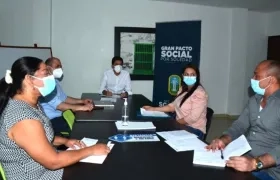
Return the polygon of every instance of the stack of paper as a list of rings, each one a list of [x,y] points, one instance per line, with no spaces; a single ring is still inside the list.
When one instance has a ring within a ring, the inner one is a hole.
[[[100,107],[114,107],[114,104],[110,101],[94,101],[95,106]]]
[[[118,130],[147,130],[156,129],[156,128],[153,124],[152,122],[128,122],[128,124],[127,125],[123,125],[122,121],[119,121],[115,122],[115,123]]]
[[[183,130],[176,130],[172,131],[168,131],[158,132],[156,133],[161,136],[163,138],[167,140],[172,140],[183,139],[187,139],[196,138],[198,137],[194,134],[187,132],[189,131]]]
[[[181,139],[169,140],[165,141],[167,144],[177,152],[186,151],[193,151],[191,150],[198,151],[203,151],[207,145],[208,144],[206,144],[197,138],[191,138],[189,139]]]
[[[157,132],[157,134],[164,138],[166,140],[165,142],[172,148],[176,151],[178,152],[183,151],[187,151],[204,148],[206,145],[206,144],[199,140],[196,135],[188,132],[184,130],[174,130],[176,131],[171,131]]]
[[[142,116],[155,117],[169,117],[169,115],[165,114],[167,113],[156,111],[148,111],[142,108],[140,108],[140,111]]]
[[[225,149],[222,151],[219,150],[214,152],[210,151],[208,151],[205,149],[200,151],[198,150],[194,152],[193,164],[205,165],[212,166],[225,167],[226,163],[224,162],[230,158],[230,157],[235,156],[240,156],[251,150],[251,148],[247,140],[243,134],[242,136],[241,136],[227,145]],[[222,160],[222,153],[224,158]]]
[[[90,163],[101,164],[103,163],[107,156],[108,155],[93,155],[95,156],[90,156],[84,159],[80,160],[80,162]],[[99,140],[87,138],[83,138],[81,141],[87,146],[91,146],[96,144],[98,141]],[[114,145],[115,144],[110,144],[108,145],[110,149],[112,149]],[[75,146],[75,149],[80,149],[78,146]],[[75,150],[71,148],[70,148],[66,149],[69,150]]]
[[[121,98],[120,94],[113,94],[112,97],[115,98]]]
[[[100,101],[104,101],[107,102],[105,101],[114,103],[118,100],[116,98],[110,97],[101,97]]]

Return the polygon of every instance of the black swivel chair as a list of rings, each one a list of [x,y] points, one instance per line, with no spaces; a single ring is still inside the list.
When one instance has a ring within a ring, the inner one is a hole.
[[[206,116],[207,120],[206,125],[206,133],[204,137],[204,141],[205,141],[209,131],[211,124],[212,118],[214,113],[213,109],[212,109],[208,107],[207,108],[207,112]]]

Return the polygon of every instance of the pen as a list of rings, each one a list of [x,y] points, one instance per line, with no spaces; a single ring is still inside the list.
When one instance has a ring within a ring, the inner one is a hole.
[[[111,142],[110,140],[107,144],[108,147],[110,147]]]
[[[224,151],[220,150],[221,152],[221,159],[224,159],[223,152]]]

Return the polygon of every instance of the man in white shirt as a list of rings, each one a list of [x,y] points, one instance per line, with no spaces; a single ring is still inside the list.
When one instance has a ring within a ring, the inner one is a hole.
[[[104,74],[101,84],[100,88],[99,93],[107,96],[118,95],[120,95],[122,97],[127,97],[128,95],[132,95],[131,87],[131,83],[130,74],[126,71],[122,70],[123,63],[123,59],[121,57],[117,56],[116,56],[112,58],[112,69],[105,71]]]

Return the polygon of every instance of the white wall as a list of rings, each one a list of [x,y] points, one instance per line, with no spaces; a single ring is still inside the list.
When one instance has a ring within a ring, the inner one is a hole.
[[[63,86],[68,93],[78,96],[83,92],[92,92],[98,90],[102,73],[105,69],[110,67],[111,59],[114,53],[114,26],[155,27],[156,22],[202,19],[201,65],[202,81],[210,96],[210,105],[217,113],[225,113],[227,105],[226,103],[228,87],[229,48],[230,26],[230,9],[172,3],[145,1],[133,1],[129,0],[113,1],[100,1],[85,0],[81,1],[69,0],[54,0],[52,8],[52,46],[54,55],[60,57],[63,62],[66,76],[63,82]],[[134,93],[142,93],[150,99],[152,98],[153,81],[133,81],[132,87]],[[73,82],[80,88],[73,88]]]
[[[201,55],[201,69],[202,82],[208,92],[210,99],[209,106],[213,108],[217,114],[226,113],[237,115],[242,110],[245,99],[244,90],[248,84],[249,77],[256,63],[264,58],[266,43],[264,35],[266,21],[265,14],[251,12],[244,9],[237,9],[221,8],[183,4],[150,1],[146,0],[120,0],[116,1],[100,0],[51,0],[38,1],[30,0],[21,1],[17,0],[0,0],[0,40],[2,44],[13,45],[30,45],[37,43],[42,46],[52,46],[54,55],[62,59],[64,67],[65,77],[62,83],[65,90],[69,95],[79,97],[82,92],[94,92],[98,90],[101,77],[104,70],[110,67],[111,59],[114,54],[114,26],[147,27],[155,27],[156,22],[191,20],[202,20]],[[134,93],[140,93],[152,100],[153,81],[133,81],[132,86]]]
[[[231,26],[231,36],[230,61],[229,84],[227,113],[233,115],[238,115],[242,111],[244,106],[247,102],[249,98],[248,89],[250,86],[250,79],[252,78],[253,74],[255,68],[258,63],[266,58],[267,50],[267,36],[265,35],[266,23],[266,14],[264,13],[250,11],[243,9],[232,9]],[[241,100],[243,97],[243,101]]]
[[[280,15],[280,11],[278,11],[276,12],[270,13],[267,17],[267,23],[266,34],[269,36],[280,35],[280,25],[279,21]]]
[[[51,5],[50,0],[39,0],[41,1],[33,0],[23,0],[25,1],[17,0],[0,0],[0,42],[4,45],[27,46],[33,46],[35,42],[40,46],[50,46],[50,27],[51,23],[50,18],[51,10],[50,12]]]
[[[248,87],[250,87],[250,79],[252,78],[254,70],[257,64],[261,61],[266,59],[267,55],[267,41],[268,39],[266,33],[267,18],[267,14],[265,13],[255,12],[249,11],[248,15],[247,30],[247,52],[246,67],[244,93],[244,104],[246,104],[249,98],[248,93]]]
[[[231,20],[230,29],[230,48],[229,57],[230,61],[229,66],[228,85],[229,89],[228,88],[227,111],[228,114],[239,114],[243,108],[243,104],[245,80],[244,80],[246,68],[247,38],[246,39],[247,33],[247,23],[248,11],[245,9],[232,9],[231,12],[230,22]]]

